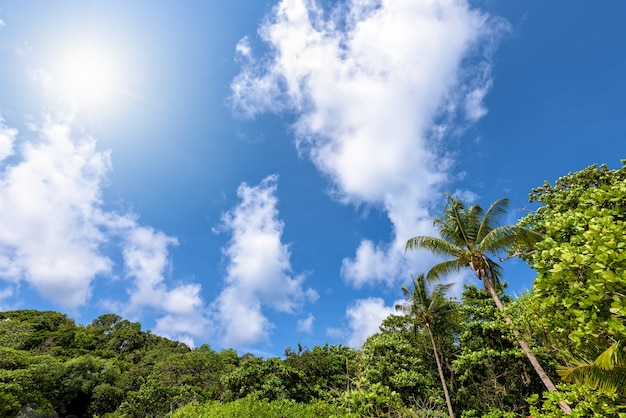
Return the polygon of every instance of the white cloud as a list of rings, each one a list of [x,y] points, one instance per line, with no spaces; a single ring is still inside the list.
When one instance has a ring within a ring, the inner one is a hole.
[[[464,189],[460,190],[458,189],[451,193],[455,198],[460,200],[464,202],[469,205],[476,203],[480,197],[479,195],[474,192],[470,190]]]
[[[301,332],[310,333],[312,333],[313,329],[313,326],[315,318],[310,312],[309,315],[305,318],[301,319],[297,321],[297,330]]]
[[[133,213],[120,214],[103,209],[102,188],[111,167],[110,152],[97,150],[95,138],[73,139],[69,125],[46,120],[38,132],[38,140],[23,142],[13,164],[3,164],[0,173],[0,280],[12,282],[16,290],[23,280],[36,289],[42,297],[66,308],[76,310],[92,300],[92,283],[100,276],[116,277],[112,251],[119,247],[126,267],[127,278],[133,282],[129,287],[129,300],[116,302],[96,301],[130,315],[140,315],[144,308],[150,308],[165,316],[158,321],[157,331],[187,338],[185,332],[194,336],[203,335],[197,326],[208,322],[204,319],[199,284],[165,285],[165,272],[169,265],[168,246],[176,244],[176,239],[150,227],[141,226]],[[7,155],[12,152],[17,132],[0,124],[0,153]],[[4,298],[19,297],[12,289],[10,294],[3,291]]]
[[[200,313],[196,312],[191,312],[188,314],[167,314],[156,320],[156,325],[153,331],[157,334],[177,341],[181,341],[191,347],[195,347],[195,342],[194,337],[205,337],[212,331],[210,321]]]
[[[4,159],[13,154],[13,150],[15,139],[17,135],[17,130],[12,128],[7,127],[4,122],[0,117],[0,161],[1,163]]]
[[[109,153],[96,151],[94,139],[88,137],[75,142],[70,139],[68,127],[47,121],[41,131],[40,141],[25,143],[21,150],[22,160],[14,165],[4,167],[0,181],[0,277],[17,281],[24,279],[37,289],[45,297],[61,305],[75,307],[82,305],[89,299],[91,282],[97,275],[110,273],[111,261],[99,251],[106,239],[98,223],[101,214],[98,209],[101,202],[100,189],[103,178],[110,166]]]
[[[149,227],[134,226],[126,235],[123,251],[123,256],[127,271],[127,275],[135,279],[135,288],[131,290],[130,306],[133,310],[143,307],[155,307],[170,313],[187,314],[200,308],[202,304],[200,293],[201,287],[197,284],[181,284],[171,289],[167,289],[164,283],[166,271],[169,267],[168,246],[177,244],[177,240]]]
[[[161,335],[188,343],[195,337],[206,336],[210,327],[209,321],[205,314],[204,302],[201,297],[201,285],[193,283],[180,283],[173,286],[166,286],[166,276],[169,270],[171,262],[168,250],[168,246],[179,244],[176,239],[150,227],[133,225],[125,232],[122,252],[127,276],[134,280],[134,286],[129,291],[130,299],[124,308],[118,305],[118,309],[131,315],[146,308],[152,308],[164,313],[163,317],[157,319],[154,331]]]
[[[224,344],[232,346],[240,346],[266,340],[273,326],[263,313],[264,308],[271,308],[279,312],[294,313],[306,301],[315,301],[318,296],[314,290],[303,288],[304,276],[292,274],[289,247],[281,242],[283,225],[278,216],[276,192],[277,186],[277,176],[269,176],[257,186],[251,187],[243,182],[237,192],[241,202],[232,210],[223,216],[223,228],[232,234],[228,247],[223,250],[228,262],[225,287],[214,303],[217,318],[221,325]]]
[[[345,280],[357,286],[382,282],[391,284],[407,272],[407,260],[403,255],[403,243],[412,236],[431,232],[429,206],[441,199],[440,190],[449,180],[451,161],[444,156],[437,133],[450,132],[449,125],[460,119],[474,121],[486,113],[482,100],[491,84],[489,57],[477,55],[481,47],[488,48],[504,27],[502,23],[474,10],[465,1],[366,0],[350,1],[325,14],[315,2],[303,0],[282,0],[258,32],[272,52],[257,60],[252,57],[247,38],[244,49],[237,47],[247,61],[232,84],[232,100],[236,111],[248,117],[267,111],[294,110],[298,116],[295,124],[296,140],[300,152],[307,155],[321,172],[332,180],[335,195],[343,202],[374,205],[386,211],[393,225],[393,238],[390,243],[377,244],[364,239],[353,258],[344,260],[342,270]],[[448,121],[443,125],[435,125],[435,119]],[[470,55],[477,64],[469,67]]]
[[[347,328],[339,329],[332,328],[327,330],[328,334],[336,338],[342,338],[348,346],[359,349],[368,337],[378,332],[382,321],[395,311],[394,304],[391,306],[386,306],[383,299],[376,297],[357,300],[346,309]]]
[[[244,57],[249,57],[251,53],[251,48],[249,44],[249,40],[248,37],[243,37],[236,45],[236,52],[240,55]]]

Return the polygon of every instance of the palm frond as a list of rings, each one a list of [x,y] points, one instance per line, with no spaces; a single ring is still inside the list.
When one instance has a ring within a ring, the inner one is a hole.
[[[609,370],[605,370],[593,363],[588,363],[579,365],[575,367],[557,369],[557,372],[565,382],[578,384],[587,387],[609,393],[616,393],[622,396],[626,395],[626,387],[623,382],[626,382],[626,367],[616,367]]]
[[[439,235],[443,240],[461,247],[466,247],[467,244],[464,236],[456,226],[456,222],[455,219],[446,219],[436,218],[432,224],[437,228]]]
[[[592,362],[579,362],[575,367],[562,367],[557,369],[557,372],[565,382],[574,383],[594,389],[597,389],[609,393],[616,393],[622,396],[626,395],[626,367],[626,351],[621,347],[625,342],[619,341],[613,344]]]
[[[403,285],[401,289],[402,289],[403,294],[405,298],[410,298],[411,296],[411,292],[406,285]]]
[[[462,203],[449,195],[450,203],[446,209],[447,213],[446,217],[451,219],[455,229],[456,235],[463,240],[464,244],[470,249],[471,238],[468,232],[471,232],[471,226],[467,218],[467,213]]]
[[[465,211],[464,216],[464,220],[466,231],[467,237],[473,248],[478,241],[477,239],[481,223],[481,217],[483,213],[483,210],[481,206],[477,204],[475,204]]]
[[[497,224],[498,220],[501,216],[505,214],[510,202],[508,198],[502,198],[492,203],[485,214],[481,222],[476,238],[476,242],[480,243],[489,232],[498,226]]]
[[[489,269],[490,277],[492,280],[494,285],[498,285],[501,283],[501,279],[503,275],[503,270],[501,266],[496,262],[490,258],[486,257],[486,259],[489,265]]]
[[[435,281],[448,274],[460,271],[463,268],[467,267],[469,265],[461,258],[455,258],[455,259],[447,261],[442,262],[435,265],[431,268],[427,274],[426,279],[430,282]]]
[[[420,248],[426,249],[437,255],[444,255],[456,257],[464,252],[464,249],[456,245],[441,238],[428,236],[417,236],[408,240],[405,246],[405,251]]]
[[[405,314],[407,314],[411,313],[411,307],[409,303],[407,302],[405,302],[395,303],[394,308],[395,310],[401,312]]]
[[[423,305],[428,298],[428,295],[425,275],[422,273],[417,276],[413,279],[414,289],[413,296],[414,300],[419,300]]]
[[[439,284],[435,286],[432,290],[430,294],[428,308],[431,311],[437,311],[445,307],[449,302],[446,298],[447,291],[455,284],[453,283],[448,283],[446,284]]]
[[[445,296],[450,288],[455,284],[453,283],[448,283],[444,284],[437,284],[433,289],[431,293],[432,297],[445,297]]]
[[[626,349],[623,347],[626,341],[618,341],[613,344],[606,350],[598,356],[594,362],[596,364],[600,367],[605,370],[610,370],[616,367],[626,367]]]
[[[510,249],[531,247],[535,243],[542,239],[542,235],[530,229],[524,227],[513,225],[515,226],[501,226],[493,229],[487,233],[478,245],[478,251],[485,253],[500,253],[505,252]]]

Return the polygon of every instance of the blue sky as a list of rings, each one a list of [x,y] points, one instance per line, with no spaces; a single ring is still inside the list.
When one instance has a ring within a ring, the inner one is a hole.
[[[264,356],[281,355],[287,346],[340,343],[358,347],[401,298],[401,286],[438,260],[426,253],[403,253],[407,237],[432,233],[432,219],[440,213],[446,191],[485,206],[503,196],[511,198],[510,224],[530,209],[527,197],[532,188],[597,162],[619,167],[626,131],[626,29],[621,21],[626,5],[613,0],[598,8],[587,2],[569,3],[413,0],[168,2],[162,1],[0,1],[0,309],[48,309],[62,311],[83,324],[108,311],[142,323],[145,329],[195,345],[206,343],[217,349],[230,347]],[[534,272],[513,259],[504,265],[511,295],[531,288]],[[463,283],[478,283],[469,273],[448,279],[457,283],[456,295]]]

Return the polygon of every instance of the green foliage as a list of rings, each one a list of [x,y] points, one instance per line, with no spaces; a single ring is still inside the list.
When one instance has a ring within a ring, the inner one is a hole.
[[[385,416],[404,417],[415,417],[414,413],[410,408],[406,407],[400,395],[386,386],[380,383],[369,384],[365,379],[361,379],[357,384],[355,388],[348,391],[343,394],[342,404],[351,412],[360,417],[381,417]]]
[[[9,348],[0,348],[0,398],[1,402],[0,411],[6,416],[10,416],[18,412],[22,406],[29,404],[38,404],[41,411],[52,411],[51,401],[60,393],[57,384],[62,367],[59,360],[47,355],[33,356],[26,352]]]
[[[129,393],[125,400],[119,408],[119,413],[122,417],[133,418],[158,417],[168,416],[175,410],[183,406],[193,402],[202,402],[207,400],[206,396],[197,388],[190,386],[179,386],[167,387],[156,381],[149,381],[141,387],[139,391]]]
[[[0,313],[0,346],[26,350],[31,350],[46,351],[58,345],[62,347],[69,347],[74,339],[75,322],[65,315],[56,312],[48,311],[43,312],[32,310],[20,310],[18,311],[9,311]]]
[[[538,275],[533,289],[537,302],[537,317],[540,324],[549,329],[558,342],[571,350],[574,356],[581,353],[576,350],[583,343],[607,347],[615,341],[626,340],[626,233],[626,165],[619,170],[610,170],[605,166],[591,167],[558,179],[554,187],[546,182],[544,186],[533,190],[530,198],[544,204],[536,213],[522,220],[546,236],[537,246],[537,250],[530,260]]]
[[[107,383],[101,383],[94,387],[92,393],[91,401],[88,408],[88,412],[90,416],[102,416],[107,413],[111,413],[115,411],[122,402],[126,396],[125,392],[120,388]]]
[[[496,408],[491,407],[482,412],[475,410],[469,410],[463,411],[461,417],[464,418],[515,418],[519,416],[514,413],[510,412],[506,412]]]
[[[458,387],[455,393],[456,397],[457,409],[473,411],[471,416],[481,416],[502,411],[520,414],[528,411],[527,397],[543,390],[542,384],[524,354],[516,343],[516,338],[513,334],[510,326],[493,304],[489,293],[472,286],[466,286],[462,296],[461,312],[465,319],[465,330],[460,337],[460,345],[461,351],[453,363],[457,371]],[[550,363],[546,353],[536,353],[545,365]],[[510,297],[500,296],[510,306]],[[497,289],[500,294],[505,289],[501,286]]]
[[[270,401],[266,399],[259,399],[253,396],[249,396],[232,402],[222,403],[214,401],[201,404],[189,404],[173,413],[172,418],[247,418],[251,417],[260,418],[328,418],[336,417],[357,418],[357,414],[350,414],[342,407],[329,404],[323,401],[318,401],[308,404],[297,403],[292,400],[282,400]]]
[[[380,384],[399,396],[401,400],[407,404],[416,399],[423,399],[434,398],[443,403],[443,398],[436,368],[428,369],[424,358],[430,355],[410,341],[405,335],[398,333],[393,334],[379,333],[368,338],[362,347],[363,353],[361,364],[361,377],[371,384]]]
[[[530,411],[533,418],[560,418],[565,416],[559,407],[559,401],[564,398],[569,404],[573,406],[571,418],[604,417],[613,417],[626,418],[626,406],[616,394],[608,394],[578,385],[566,384],[562,384],[558,386],[560,391],[558,394],[545,392],[541,398],[537,395],[531,396],[528,400],[531,405]]]
[[[312,400],[312,390],[307,384],[304,374],[277,358],[272,358],[265,360],[258,358],[253,358],[244,362],[236,369],[224,377],[223,381],[225,388],[223,400],[232,400],[245,397],[249,395],[254,395],[259,398],[271,400],[288,399],[304,402]]]
[[[222,391],[220,380],[225,371],[226,367],[223,362],[222,357],[207,345],[204,345],[189,352],[177,353],[166,357],[157,362],[153,367],[150,376],[151,379],[159,382],[165,386],[190,386],[195,387],[201,390],[211,399],[219,399]]]
[[[562,367],[557,371],[565,382],[572,382],[576,383],[611,394],[615,393],[623,397],[626,396],[626,386],[623,385],[626,381],[626,350],[623,343],[620,341],[612,345],[596,359],[590,363],[581,363],[572,367]]]
[[[319,399],[331,400],[340,396],[340,393],[349,388],[350,374],[356,371],[357,353],[354,349],[340,345],[330,345],[326,344],[322,346],[314,346],[312,350],[304,349],[299,345],[298,353],[288,348],[285,352],[285,364],[299,371],[303,376],[305,385],[310,389],[313,397]]]
[[[533,309],[527,313],[555,348],[554,352],[564,364],[561,370],[563,378],[582,384],[611,391],[624,386],[624,368],[600,368],[596,361],[608,347],[626,343],[626,162],[617,170],[610,170],[605,166],[591,166],[558,179],[553,187],[548,181],[541,187],[534,189],[529,199],[545,205],[521,221],[543,233],[545,237],[537,246],[537,250],[528,260],[538,273],[533,289]]]

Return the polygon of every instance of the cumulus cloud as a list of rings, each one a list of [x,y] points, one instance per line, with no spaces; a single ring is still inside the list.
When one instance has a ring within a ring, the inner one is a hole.
[[[171,313],[188,313],[201,306],[202,301],[199,295],[201,287],[197,284],[188,284],[180,285],[172,289],[167,289],[164,284],[165,272],[169,265],[168,246],[177,244],[177,240],[161,232],[149,227],[137,226],[128,231],[124,244],[123,256],[128,276],[134,278],[136,288],[131,291],[131,306],[135,309],[142,306],[151,307],[157,307]]]
[[[318,297],[317,291],[303,288],[304,276],[292,273],[289,246],[281,242],[284,224],[278,217],[276,190],[277,190],[277,176],[268,176],[257,186],[250,187],[245,183],[241,183],[237,193],[241,201],[235,208],[223,216],[222,228],[231,233],[230,242],[223,252],[228,261],[225,280],[225,287],[214,303],[217,320],[221,327],[224,345],[238,346],[267,340],[272,329],[273,325],[262,312],[266,307],[276,311],[293,314],[305,301],[315,301]]]
[[[102,190],[108,172],[112,169],[109,151],[98,151],[95,138],[87,137],[76,139],[72,137],[69,124],[47,120],[37,131],[38,139],[24,142],[14,159],[1,161],[0,182],[0,279],[12,285],[1,293],[4,299],[18,296],[17,290],[21,282],[26,282],[40,293],[42,297],[66,308],[77,309],[91,301],[94,281],[101,277],[115,277],[118,269],[125,269],[125,277],[131,281],[128,301],[107,302],[126,314],[139,315],[145,307],[164,315],[157,323],[157,331],[171,335],[202,335],[197,325],[206,323],[201,314],[200,286],[196,284],[177,284],[167,287],[165,283],[165,273],[169,263],[168,246],[177,244],[176,239],[150,227],[139,225],[136,214],[105,211]],[[0,124],[0,154],[4,157],[12,154],[17,131]],[[123,266],[115,265],[115,248],[122,254]],[[107,304],[99,299],[96,303]]]
[[[41,130],[40,141],[25,143],[21,150],[22,160],[16,164],[4,167],[0,180],[0,277],[17,281],[24,279],[38,290],[42,295],[60,305],[75,307],[82,305],[90,298],[92,280],[98,275],[110,273],[112,261],[100,252],[100,247],[106,239],[99,224],[104,215],[97,209],[101,203],[100,189],[103,178],[110,166],[109,154],[95,150],[95,140],[87,138],[74,142],[69,138],[69,127],[48,121]]]
[[[122,253],[127,276],[133,279],[135,285],[129,290],[130,298],[127,308],[122,308],[122,312],[127,311],[131,314],[146,308],[152,308],[165,314],[156,321],[155,333],[190,344],[192,337],[206,336],[209,328],[209,319],[204,315],[205,310],[204,303],[201,297],[201,285],[194,283],[180,283],[168,287],[165,282],[171,263],[168,250],[169,246],[178,244],[177,239],[151,227],[133,225],[124,236]]]
[[[342,270],[344,279],[356,286],[381,282],[391,284],[407,271],[407,259],[402,255],[404,242],[413,235],[432,233],[429,208],[440,196],[441,189],[450,179],[450,162],[440,140],[455,121],[475,121],[487,112],[482,101],[491,84],[490,65],[485,50],[489,49],[504,27],[502,23],[473,9],[464,1],[354,0],[339,4],[334,10],[324,11],[315,1],[297,0],[282,0],[259,29],[260,38],[269,46],[269,53],[257,59],[252,55],[249,39],[243,40],[237,48],[244,62],[241,72],[232,82],[232,103],[237,112],[249,118],[266,111],[277,112],[285,110],[295,112],[296,145],[332,183],[334,196],[346,203],[373,205],[386,211],[393,226],[393,239],[387,243],[376,243],[366,239],[359,246],[354,257],[344,259]]]
[[[391,314],[395,312],[394,305],[386,306],[383,299],[375,297],[357,300],[347,308],[345,318],[347,322],[347,327],[339,329],[333,328],[327,330],[328,334],[336,338],[341,338],[348,346],[359,349],[368,337],[378,332],[382,321]]]

